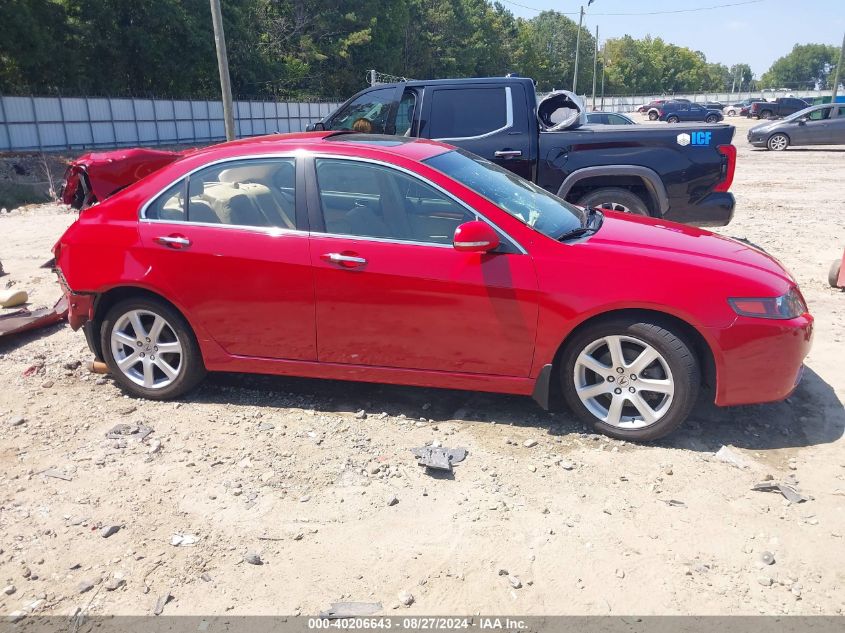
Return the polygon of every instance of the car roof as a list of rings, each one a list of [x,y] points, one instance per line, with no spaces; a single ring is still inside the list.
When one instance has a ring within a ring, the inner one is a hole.
[[[434,140],[374,134],[365,134],[349,131],[318,131],[299,133],[274,134],[245,138],[213,145],[187,152],[184,157],[220,155],[230,156],[248,154],[258,155],[277,152],[285,152],[293,150],[322,151],[343,150],[338,153],[348,153],[348,148],[352,147],[383,155],[391,155],[419,161],[453,150],[453,146]]]

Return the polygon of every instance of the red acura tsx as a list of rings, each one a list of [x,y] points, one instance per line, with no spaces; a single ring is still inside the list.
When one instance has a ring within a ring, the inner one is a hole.
[[[755,247],[696,228],[653,219],[573,206],[495,164],[443,143],[385,136],[319,132],[244,139],[188,153],[82,213],[54,247],[59,275],[69,300],[71,327],[83,327],[90,347],[128,394],[156,399],[177,398],[197,385],[208,371],[247,372],[465,389],[531,395],[545,408],[561,400],[598,430],[621,439],[648,440],[664,436],[684,421],[702,390],[722,406],[783,400],[796,388],[811,341],[813,321],[793,277],[773,258]]]

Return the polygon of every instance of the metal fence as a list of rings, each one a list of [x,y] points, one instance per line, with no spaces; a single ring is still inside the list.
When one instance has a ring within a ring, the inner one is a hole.
[[[225,139],[222,101],[126,98],[0,96],[0,151],[54,151],[95,148],[108,148],[143,145],[173,145],[216,142]],[[335,109],[340,104],[332,102],[235,101],[234,106],[237,137],[243,137],[263,134],[303,131],[308,124],[318,120]]]
[[[713,92],[709,93],[669,94],[636,95],[626,96],[605,96],[603,99],[597,94],[595,102],[596,108],[607,111],[624,112],[630,112],[636,110],[639,106],[658,99],[671,99],[684,98],[696,103],[717,102],[728,105],[750,98],[762,98],[770,100],[786,96],[810,99],[831,95],[831,90],[758,90],[729,93],[721,93]],[[586,105],[590,110],[593,106],[592,94],[583,96]]]

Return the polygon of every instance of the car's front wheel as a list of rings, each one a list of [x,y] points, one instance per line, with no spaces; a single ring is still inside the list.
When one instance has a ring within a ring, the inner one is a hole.
[[[110,308],[102,322],[101,331],[101,347],[104,359],[112,376],[126,392],[138,397],[160,400],[178,397],[196,386],[206,374],[200,351],[192,330],[181,314],[161,300],[145,297],[121,301]]]
[[[654,121],[658,119],[659,115],[656,112],[652,111],[648,113],[648,117],[650,121]]]
[[[715,123],[719,121],[719,117],[715,115],[708,115],[705,120],[708,123]]]
[[[644,441],[661,438],[676,429],[687,417],[697,399],[701,380],[699,361],[681,334],[669,325],[633,319],[615,319],[590,325],[575,334],[564,348],[559,372],[564,399],[575,413],[599,432],[621,439]]]
[[[670,116],[666,119],[668,123],[673,123],[671,124],[679,123],[680,119],[676,116]]]
[[[789,143],[789,139],[786,135],[781,133],[777,133],[768,138],[767,145],[768,149],[774,151],[783,151],[788,147]]]

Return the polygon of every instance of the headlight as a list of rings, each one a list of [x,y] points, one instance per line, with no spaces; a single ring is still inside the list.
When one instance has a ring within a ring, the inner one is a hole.
[[[773,298],[729,298],[728,301],[734,311],[741,316],[784,320],[796,318],[807,311],[806,305],[797,288],[793,287],[789,292],[782,296]]]

